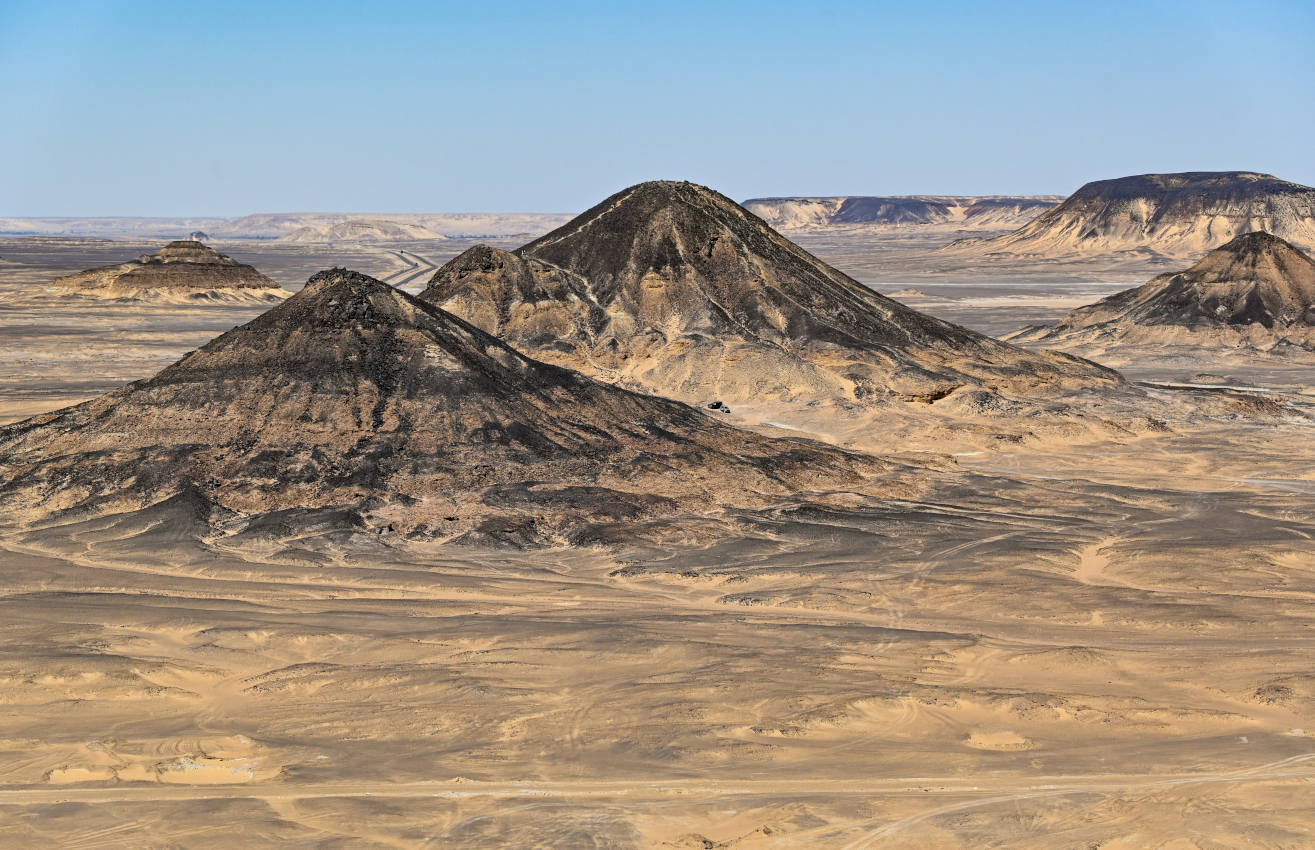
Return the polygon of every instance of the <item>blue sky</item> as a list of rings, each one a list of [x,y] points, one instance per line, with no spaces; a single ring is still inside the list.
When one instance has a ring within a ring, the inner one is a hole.
[[[582,2],[163,3],[0,0],[1,215],[228,215],[281,211],[426,212],[457,211],[577,211],[632,182],[654,178],[694,179],[738,198],[788,194],[1067,193],[1088,180],[1155,171],[1249,169],[1315,185],[1315,4],[1305,0],[1247,2],[963,3]]]

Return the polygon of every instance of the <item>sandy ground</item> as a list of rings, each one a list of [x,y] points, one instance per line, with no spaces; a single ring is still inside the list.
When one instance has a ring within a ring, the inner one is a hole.
[[[772,509],[716,519],[737,532],[716,542],[523,553],[328,535],[220,546],[194,541],[166,517],[146,527],[106,519],[57,533],[0,528],[0,847],[551,847],[1120,848],[1315,847],[1315,462],[1307,396],[1292,395],[1294,416],[1265,422],[1242,419],[1113,439],[1037,440],[984,452],[974,440],[941,440],[937,483],[916,499],[808,492]],[[38,291],[44,276],[113,260],[103,245],[22,253],[3,242],[0,255],[26,264],[0,267],[0,327],[8,353],[0,378],[6,420],[64,404],[149,373],[259,309],[84,302]],[[827,259],[887,292],[912,285],[931,296],[913,305],[1000,334],[1140,280],[1099,280],[1110,271],[1008,283],[864,277],[851,244]],[[280,280],[334,260],[302,250],[258,255],[220,248]],[[382,276],[414,274],[407,257],[375,252],[340,259]],[[1174,382],[1186,364],[1133,358],[1143,380]],[[1240,370],[1198,351],[1191,370],[1261,380],[1272,373]],[[1155,389],[1166,400],[1198,391]],[[425,263],[443,258],[411,245]]]

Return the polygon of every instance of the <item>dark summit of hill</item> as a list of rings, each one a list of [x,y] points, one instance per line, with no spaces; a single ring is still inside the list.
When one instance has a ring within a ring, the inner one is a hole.
[[[1144,285],[1118,293],[1094,304],[1075,310],[1048,334],[1053,335],[1098,327],[1105,336],[1132,327],[1178,327],[1191,330],[1215,328],[1257,326],[1273,331],[1304,330],[1315,325],[1315,261],[1284,240],[1264,232],[1247,233],[1214,250],[1186,270],[1158,276]]]
[[[197,240],[189,239],[172,241],[155,253],[143,259],[144,264],[159,264],[180,262],[238,266],[242,264]]]
[[[1315,189],[1265,174],[1241,171],[1140,175],[1088,183],[1058,206],[1011,234],[987,240],[967,240],[949,247],[953,250],[1045,254],[1146,250],[1192,256],[1220,245],[1244,233],[1263,230],[1308,247],[1315,247]]]
[[[535,539],[581,523],[671,512],[728,502],[740,504],[811,481],[854,481],[875,462],[816,444],[766,439],[725,426],[685,405],[608,386],[571,371],[529,359],[471,324],[364,275],[337,269],[313,276],[303,290],[249,323],[223,334],[153,377],[77,406],[0,428],[0,464],[6,468],[0,499],[12,513],[38,519],[77,511],[137,510],[192,487],[217,508],[245,517],[281,511],[378,509],[401,530],[423,529],[448,537],[516,528]]]
[[[459,313],[534,355],[652,392],[691,401],[825,401],[877,403],[883,400],[940,398],[960,387],[1069,382],[1079,386],[1118,380],[1107,370],[1060,355],[1027,352],[920,313],[868,289],[777,234],[759,218],[719,193],[691,183],[656,181],[622,190],[558,229],[518,250],[519,263],[480,247],[458,258],[436,274],[424,297]]]
[[[69,292],[110,297],[176,297],[192,299],[243,300],[276,300],[287,295],[275,282],[249,265],[243,264],[196,240],[180,240],[169,243],[156,252],[118,265],[92,269],[56,279],[54,285]]]

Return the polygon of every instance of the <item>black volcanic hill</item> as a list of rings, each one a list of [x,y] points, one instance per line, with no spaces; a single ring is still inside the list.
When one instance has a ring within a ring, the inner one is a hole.
[[[1099,328],[1105,335],[1134,327],[1179,327],[1191,330],[1213,328],[1257,326],[1281,332],[1315,326],[1315,261],[1284,240],[1264,232],[1247,233],[1214,250],[1185,271],[1161,275],[1142,286],[1121,292],[1073,312],[1047,334],[1052,336],[1077,330]]]
[[[291,509],[385,506],[399,527],[474,533],[503,513],[539,522],[537,534],[559,525],[717,504],[723,497],[737,504],[827,477],[850,481],[875,462],[816,444],[771,440],[729,428],[680,403],[628,392],[524,356],[470,324],[362,274],[336,269],[314,276],[299,293],[243,326],[231,330],[154,376],[83,404],[0,428],[0,501],[12,512],[39,518],[68,511],[135,509],[185,491],[242,516]]]
[[[1147,250],[1180,255],[1194,255],[1219,246],[1240,235],[1255,231],[1266,231],[1308,248],[1315,247],[1315,189],[1264,174],[1236,171],[1140,175],[1088,183],[1058,206],[1011,234],[987,240],[967,240],[949,247],[956,250],[1057,255],[1066,253]]]
[[[707,188],[688,183],[660,181],[640,184],[615,194],[562,227],[518,250],[519,264],[479,247],[458,258],[436,274],[424,296],[540,357],[659,394],[690,401],[828,401],[877,403],[886,400],[939,398],[960,387],[1022,388],[1095,385],[1118,380],[1112,372],[1060,355],[1028,352],[920,313],[873,292],[794,245],[733,201]]]
[[[254,300],[274,300],[287,295],[278,284],[249,265],[243,264],[195,240],[180,240],[169,243],[155,253],[118,265],[92,269],[56,279],[54,285],[66,291],[112,297],[128,297],[145,295],[170,296],[194,299],[227,295],[231,298]]]

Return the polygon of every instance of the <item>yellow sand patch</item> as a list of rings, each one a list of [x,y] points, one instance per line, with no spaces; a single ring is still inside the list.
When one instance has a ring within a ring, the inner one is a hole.
[[[47,775],[46,781],[52,784],[65,784],[85,782],[110,780],[115,778],[115,772],[112,768],[101,766],[84,767],[80,766],[67,766],[51,770]]]
[[[1017,751],[1030,749],[1035,746],[1034,742],[1012,731],[983,732],[979,730],[973,732],[966,741],[966,745],[975,749],[998,751]]]

